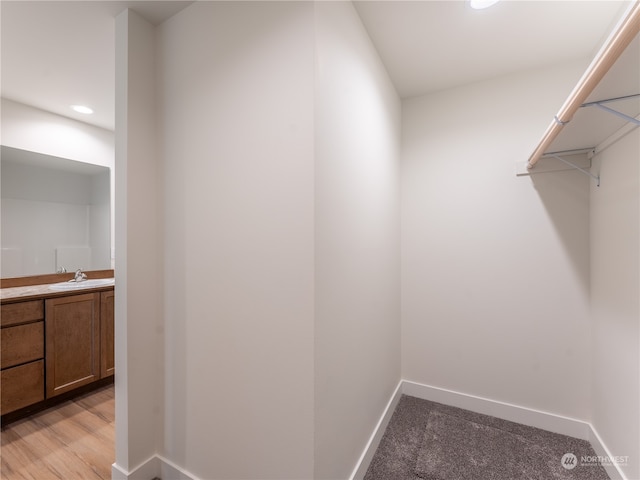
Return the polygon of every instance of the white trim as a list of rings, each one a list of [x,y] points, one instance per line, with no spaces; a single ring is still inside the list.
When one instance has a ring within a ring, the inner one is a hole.
[[[590,440],[591,425],[583,421],[546,412],[510,404],[485,398],[403,380],[402,385],[402,393],[407,395],[448,405],[522,424],[561,434],[570,436],[584,440]]]
[[[389,401],[349,479],[352,480],[362,480],[367,470],[394,411],[402,395],[407,395],[471,411],[565,435],[589,441],[598,455],[609,456],[608,451],[594,429],[589,423],[579,420],[550,413],[480,397],[422,384],[406,380],[401,380]],[[627,480],[617,466],[607,467],[607,472],[613,480]]]
[[[157,457],[160,463],[160,468],[161,474],[158,476],[162,479],[183,480],[201,480],[193,474],[169,460],[163,457],[158,455]]]
[[[127,479],[127,475],[125,471],[119,467],[116,463],[112,463],[112,480],[125,480]]]
[[[567,417],[471,395],[409,381],[401,379],[388,402],[351,475],[349,480],[359,480],[363,479],[385,431],[402,395],[407,395],[483,414],[561,434],[589,441],[598,456],[613,458],[609,451],[593,426],[588,423]],[[155,478],[178,480],[200,480],[199,478],[171,461],[159,455],[155,455],[129,472],[114,463],[112,467],[112,480],[149,480]],[[603,465],[611,480],[628,480],[617,464]]]
[[[350,480],[359,480],[363,479],[374,455],[379,445],[383,435],[395,409],[401,397],[401,390],[403,381],[401,380],[398,384],[388,403],[371,436],[350,477]]]
[[[155,455],[137,467],[130,472],[114,463],[112,466],[112,480],[149,480],[156,478],[178,480],[200,480],[196,476],[167,459],[159,455]]]
[[[590,432],[589,441],[595,452],[599,456],[603,457],[614,458],[604,443],[594,427],[590,424]],[[617,463],[613,463],[602,465],[611,480],[627,480],[627,478],[622,471]]]
[[[131,470],[130,472],[114,463],[112,466],[112,480],[149,480],[160,476],[160,467],[158,459],[156,455],[154,455],[144,462]]]

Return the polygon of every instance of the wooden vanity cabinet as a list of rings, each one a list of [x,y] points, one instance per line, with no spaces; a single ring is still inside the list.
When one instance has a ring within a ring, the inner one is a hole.
[[[40,300],[2,304],[0,316],[0,349],[0,381],[1,385],[0,402],[0,411],[2,415],[43,400],[45,396],[44,337],[44,302]]]
[[[100,313],[101,333],[101,358],[100,377],[104,378],[115,374],[115,340],[114,333],[115,335],[114,322],[115,318],[114,313],[114,291],[101,292],[101,309]]]
[[[46,396],[49,398],[91,383],[100,379],[100,293],[89,293],[52,298],[45,300],[46,354]]]
[[[35,300],[9,302],[1,304],[1,348],[0,352],[1,380],[0,395],[1,399],[0,414],[4,415],[37,404],[46,405],[49,399],[113,375],[115,371],[114,340],[114,289],[64,295],[45,296]]]

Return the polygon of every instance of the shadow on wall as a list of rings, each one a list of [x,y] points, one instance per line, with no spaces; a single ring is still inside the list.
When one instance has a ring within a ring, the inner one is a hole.
[[[589,226],[589,198],[590,178],[577,170],[567,170],[532,174],[530,178],[563,245],[566,253],[566,258],[570,260],[574,271],[585,295],[589,296],[590,286],[590,275],[589,266],[590,250],[589,239],[590,235]],[[564,261],[560,257],[557,261]]]

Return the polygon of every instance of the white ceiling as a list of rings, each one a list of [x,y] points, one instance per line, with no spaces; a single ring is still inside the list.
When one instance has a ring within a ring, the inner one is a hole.
[[[364,1],[356,0],[354,4],[400,95],[407,97],[486,79],[509,73],[593,56],[629,3],[615,0],[587,1],[506,0],[487,10],[474,11],[462,0],[398,1],[390,0]],[[47,1],[39,2],[2,0],[1,5],[1,92],[3,97],[110,129],[114,127],[114,17],[126,7],[132,7],[156,25],[188,5],[192,1]],[[94,115],[86,117],[71,111],[68,105],[80,103],[94,107]]]
[[[562,62],[593,57],[630,2],[616,1],[545,1],[541,0],[519,1],[513,0],[503,1],[486,10],[474,10],[463,0],[439,1],[356,1],[355,6],[401,97],[409,97],[524,70],[558,64]]]

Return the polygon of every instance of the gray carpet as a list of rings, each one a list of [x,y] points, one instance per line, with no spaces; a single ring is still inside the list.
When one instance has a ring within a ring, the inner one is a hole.
[[[581,457],[596,455],[588,442],[507,421],[420,399],[403,395],[393,415],[365,476],[365,480],[565,480],[609,480],[603,467],[580,464]],[[577,466],[569,471],[560,464],[565,453],[573,453],[577,458]]]

